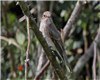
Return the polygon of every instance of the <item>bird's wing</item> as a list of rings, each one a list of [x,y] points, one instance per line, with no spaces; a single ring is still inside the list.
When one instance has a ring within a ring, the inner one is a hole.
[[[65,62],[66,65],[67,63],[67,67],[70,72],[72,71],[71,68],[71,67],[67,59],[66,53],[64,48],[64,44],[63,43],[60,35],[57,29],[54,24],[50,24],[46,27],[48,27],[48,35],[51,39],[59,52],[59,53],[61,57]]]
[[[60,35],[57,29],[54,24],[50,24],[46,27],[48,27],[48,32],[49,34],[48,35],[51,39],[55,45],[61,56],[63,59],[63,56],[64,46]]]

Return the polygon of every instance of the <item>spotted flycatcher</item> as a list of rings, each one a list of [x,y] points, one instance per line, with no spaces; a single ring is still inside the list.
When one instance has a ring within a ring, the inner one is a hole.
[[[48,45],[52,48],[57,50],[61,58],[62,60],[63,58],[63,60],[67,66],[67,67],[70,73],[71,71],[71,66],[70,66],[68,61],[67,58],[66,53],[64,48],[64,44],[63,43],[60,35],[56,27],[55,26],[51,17],[51,13],[49,11],[45,11],[43,14],[41,21],[39,30],[41,31],[43,35],[46,40]]]

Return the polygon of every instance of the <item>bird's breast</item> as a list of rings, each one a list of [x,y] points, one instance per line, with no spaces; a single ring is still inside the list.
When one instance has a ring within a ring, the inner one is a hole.
[[[40,28],[39,29],[42,33],[45,38],[45,33],[44,35],[45,29],[45,23],[43,22],[40,23]]]
[[[39,29],[42,33],[44,37],[45,38],[48,45],[53,47],[54,45],[54,44],[51,39],[48,35],[49,34],[47,30],[47,27],[45,23],[41,22],[40,25],[40,29]]]

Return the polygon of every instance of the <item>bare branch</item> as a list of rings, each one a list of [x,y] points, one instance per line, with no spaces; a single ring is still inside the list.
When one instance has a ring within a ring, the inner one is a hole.
[[[73,77],[75,80],[77,76],[78,76],[82,69],[85,65],[86,63],[90,58],[91,57],[93,56],[93,46],[94,48],[93,44],[94,43],[92,43],[88,50],[81,56],[77,62],[77,63],[74,68],[73,70],[74,74],[73,73]]]
[[[7,38],[3,36],[0,36],[0,39],[3,40],[7,41],[10,46],[12,44],[21,50],[23,50],[20,45],[18,45],[16,41],[12,40],[11,38]]]
[[[30,43],[30,38],[29,25],[29,19],[26,15],[27,24],[27,28],[28,38],[28,44],[26,54],[25,67],[25,80],[27,80],[27,62],[29,61],[28,56],[29,49]]]
[[[92,66],[93,72],[92,70],[93,74],[93,79],[96,79],[96,66],[95,68],[96,62],[96,56],[97,50],[96,49],[97,45],[97,41],[98,37],[100,34],[100,24],[99,27],[98,33],[95,39],[94,44],[94,53],[93,64],[93,68]]]
[[[76,5],[67,23],[64,28],[64,34],[65,38],[64,36],[64,41],[68,39],[69,37],[70,32],[72,28],[72,24],[73,26],[76,21],[78,17],[84,3],[83,1],[77,1]]]
[[[37,80],[38,78],[45,70],[49,65],[50,63],[49,59],[40,71],[35,77],[33,80]]]
[[[97,60],[99,65],[98,66],[98,70],[97,73],[98,71],[97,75],[98,73],[97,79],[100,79],[100,34],[97,42]]]
[[[51,1],[50,4],[50,6],[49,10],[52,14],[54,3],[54,1]]]
[[[26,18],[25,14],[24,16],[19,19],[19,22],[21,22],[25,20]],[[30,13],[33,14],[35,12],[36,8],[34,8],[30,10]]]
[[[36,70],[36,75],[40,72],[41,68],[45,65],[48,59],[47,60],[46,54],[45,54],[43,49],[41,45],[39,45],[38,48],[38,59],[35,61],[38,61],[38,64]],[[41,76],[40,75],[38,79],[43,79],[44,77],[44,72]]]
[[[84,46],[84,52],[86,52],[88,48],[88,44],[87,33],[87,27],[89,26],[85,26],[83,29],[83,34]],[[86,68],[86,74],[87,72],[86,78],[89,79],[90,79],[90,77],[89,66],[87,62],[85,66]]]
[[[92,43],[90,47],[88,49],[80,58],[77,62],[77,63],[74,68],[73,70],[74,74],[73,73],[73,78],[76,79],[79,74],[80,73],[82,69],[90,58],[94,55],[93,54],[94,48],[93,50],[94,46],[94,43]],[[100,38],[98,38],[98,41],[100,41]],[[100,31],[99,30],[99,32],[100,32]],[[97,44],[98,44],[98,43],[97,42]]]

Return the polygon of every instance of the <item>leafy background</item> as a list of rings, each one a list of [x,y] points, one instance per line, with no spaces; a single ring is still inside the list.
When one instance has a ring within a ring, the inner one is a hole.
[[[24,65],[24,61],[26,56],[26,52],[28,41],[27,31],[26,22],[25,20],[22,22],[17,21],[23,16],[22,12],[18,4],[17,6],[15,1],[1,1],[1,79],[3,80],[8,79],[12,79],[16,80],[20,79],[24,79],[25,75],[24,74],[24,69],[25,69]],[[73,25],[76,27],[74,31],[71,35],[69,39],[65,42],[65,47],[67,54],[67,55],[69,58],[70,63],[72,67],[73,69],[75,65],[80,57],[81,56],[84,54],[84,34],[86,34],[88,44],[88,48],[90,46],[95,37],[97,33],[100,15],[100,6],[99,1],[94,1],[96,2],[90,1],[88,1],[88,3],[82,7],[81,13],[80,14],[75,24]],[[59,31],[64,28],[75,6],[76,2],[77,1],[55,1],[54,4],[52,13],[52,17],[54,22],[56,26]],[[38,49],[39,43],[37,39],[34,34],[34,33],[30,28],[31,42],[29,52],[28,72],[28,79],[33,79],[35,76],[36,70],[38,63]],[[78,78],[78,79],[82,78],[80,79],[86,80],[86,76],[88,75],[86,71],[86,67],[84,67]],[[92,78],[92,62],[93,58],[91,57],[87,64],[89,65],[88,72],[89,70],[90,78]],[[31,1],[31,4],[29,3],[31,5],[29,8],[31,9],[39,5],[36,1]],[[49,79],[47,75],[50,75],[50,69],[48,68],[45,72],[44,79]],[[36,21],[37,23],[38,21],[38,17],[37,19],[38,14],[37,13],[37,8],[32,16],[33,15]],[[45,6],[49,7],[50,3],[50,1],[47,1],[47,5]],[[5,20],[6,21],[8,22],[8,26],[6,28],[5,24]],[[98,67],[99,65],[97,62],[96,64],[96,68],[98,71]],[[5,13],[7,16],[7,20],[4,19]],[[76,52],[79,49],[81,51],[80,53]],[[12,72],[15,75],[13,76],[12,77]],[[7,11],[4,11],[5,10]]]

